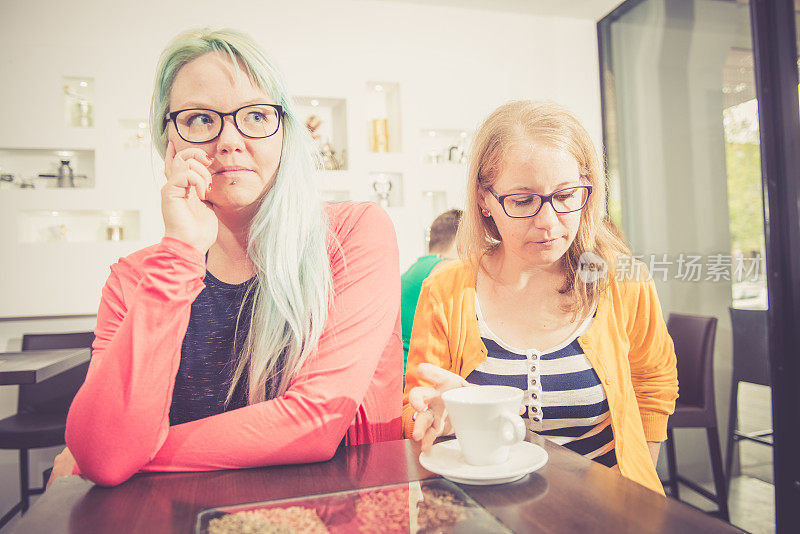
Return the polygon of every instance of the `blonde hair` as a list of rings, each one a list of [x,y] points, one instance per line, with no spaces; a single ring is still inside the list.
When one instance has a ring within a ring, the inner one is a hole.
[[[576,237],[561,260],[565,281],[559,292],[573,296],[568,309],[575,312],[590,308],[607,285],[608,277],[593,281],[584,281],[577,274],[581,255],[586,252],[594,253],[604,261],[612,276],[616,257],[631,254],[618,229],[606,215],[606,178],[600,164],[596,149],[587,131],[573,114],[560,105],[551,102],[513,101],[499,107],[486,118],[479,128],[473,144],[468,171],[467,201],[457,236],[459,255],[478,264],[482,255],[495,249],[503,241],[492,218],[482,216],[478,202],[480,191],[485,191],[495,183],[511,148],[520,141],[538,140],[552,147],[569,152],[577,162],[581,173],[592,187],[592,192],[582,212]]]
[[[155,146],[163,158],[167,144],[165,115],[168,109],[170,92],[177,73],[187,63],[205,54],[216,53],[229,58],[238,75],[243,74],[283,107],[283,144],[279,168],[273,185],[261,199],[258,209],[250,224],[247,253],[257,272],[240,309],[236,325],[238,331],[245,301],[252,298],[249,326],[229,388],[225,404],[229,403],[240,380],[247,379],[247,403],[252,404],[283,395],[303,364],[316,349],[326,321],[332,289],[328,243],[329,234],[326,215],[317,192],[315,179],[319,156],[312,139],[289,97],[282,77],[255,41],[246,34],[231,29],[211,30],[206,28],[185,31],[174,38],[161,53],[151,105],[151,130]]]

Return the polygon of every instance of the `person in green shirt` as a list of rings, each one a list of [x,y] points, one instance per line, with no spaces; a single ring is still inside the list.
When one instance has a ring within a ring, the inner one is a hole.
[[[455,238],[462,211],[458,209],[451,209],[439,215],[430,226],[428,249],[429,253],[417,259],[401,277],[401,316],[404,357],[404,374],[405,372],[414,317],[422,285],[425,279],[444,261],[458,258],[455,242]]]

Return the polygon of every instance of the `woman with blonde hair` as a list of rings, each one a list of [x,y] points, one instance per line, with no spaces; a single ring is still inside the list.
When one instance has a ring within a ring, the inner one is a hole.
[[[617,257],[631,254],[605,213],[605,180],[594,145],[584,127],[572,114],[554,103],[518,101],[501,106],[486,119],[476,134],[468,174],[467,202],[457,238],[462,261],[453,262],[428,278],[421,292],[410,345],[403,412],[405,436],[421,441],[423,450],[428,450],[437,436],[452,432],[439,395],[450,388],[473,384],[498,384],[518,387],[524,391],[523,410],[528,432],[539,434],[600,463],[618,469],[625,476],[663,494],[654,466],[677,395],[676,360],[672,341],[668,334],[652,280],[637,277],[629,280],[614,279]]]
[[[151,108],[152,138],[165,160],[166,183],[160,193],[165,233],[160,243],[136,252],[113,265],[100,302],[93,354],[88,374],[70,409],[67,422],[66,449],[57,460],[53,476],[79,472],[101,485],[117,485],[140,471],[185,471],[239,468],[328,460],[339,446],[399,439],[403,356],[400,338],[398,253],[392,223],[384,211],[370,203],[321,204],[315,189],[316,149],[302,120],[296,113],[279,74],[252,38],[232,30],[191,30],[178,35],[164,51],[159,64]]]

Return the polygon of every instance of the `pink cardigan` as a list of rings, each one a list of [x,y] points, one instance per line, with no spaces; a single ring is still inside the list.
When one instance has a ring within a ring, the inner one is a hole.
[[[284,396],[173,427],[168,424],[173,388],[192,303],[204,287],[205,260],[198,250],[176,239],[164,238],[160,243],[137,252],[113,265],[100,302],[93,354],[86,380],[74,399],[67,420],[66,441],[81,473],[100,485],[117,485],[140,471],[196,471],[324,461],[332,457],[343,437],[347,445],[402,439],[401,417],[403,353],[401,345],[399,263],[394,227],[385,212],[371,203],[346,203],[327,206],[329,227],[341,246],[342,254],[333,246],[330,255],[334,297],[317,351],[309,357]]]

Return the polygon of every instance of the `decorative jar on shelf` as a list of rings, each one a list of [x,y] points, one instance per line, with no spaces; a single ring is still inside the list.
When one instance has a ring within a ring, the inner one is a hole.
[[[388,152],[389,150],[388,130],[387,119],[385,118],[372,119],[372,129],[371,146],[372,152]]]
[[[124,230],[121,224],[121,220],[120,216],[116,215],[111,215],[109,217],[106,229],[106,236],[107,240],[112,241],[121,241],[124,237]]]
[[[387,174],[382,174],[377,176],[376,180],[372,182],[372,186],[378,198],[380,205],[385,208],[390,206],[390,193],[392,189],[392,183],[390,178]]]

